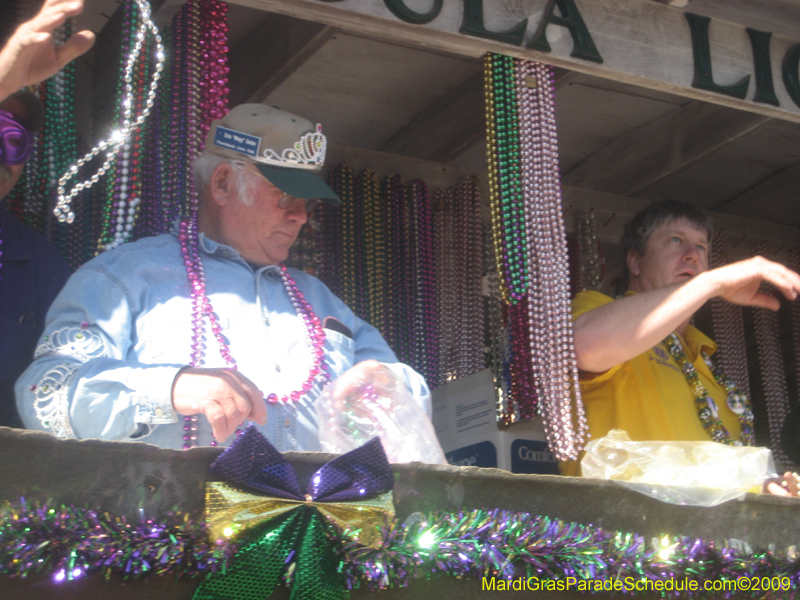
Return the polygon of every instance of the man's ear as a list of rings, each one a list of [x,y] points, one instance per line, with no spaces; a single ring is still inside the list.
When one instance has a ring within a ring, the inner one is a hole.
[[[638,277],[640,272],[640,268],[639,268],[641,257],[633,250],[629,250],[626,261],[629,272],[631,276]]]
[[[210,195],[213,202],[219,206],[224,206],[232,199],[235,192],[235,173],[233,168],[228,162],[223,162],[218,165],[212,173],[209,184]]]

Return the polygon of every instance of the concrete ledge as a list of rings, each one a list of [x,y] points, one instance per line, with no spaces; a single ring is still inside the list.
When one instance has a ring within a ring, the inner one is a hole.
[[[395,503],[400,520],[414,512],[447,511],[494,508],[526,512],[648,536],[687,535],[720,542],[731,538],[745,541],[756,550],[773,544],[779,549],[800,544],[800,533],[790,525],[800,517],[800,500],[749,494],[745,501],[733,501],[714,508],[683,507],[665,504],[605,481],[544,475],[518,475],[499,470],[414,463],[392,466],[395,477]],[[186,451],[163,450],[143,442],[107,442],[96,440],[59,440],[46,433],[0,428],[0,501],[18,502],[21,497],[59,502],[107,511],[138,520],[142,513],[148,518],[162,519],[174,512],[188,513],[193,519],[201,519],[208,468],[221,450],[203,447]],[[48,577],[37,576],[24,580],[0,577],[0,597],[11,599],[57,598],[61,600],[92,598],[134,599],[146,594],[150,600],[191,598],[197,582],[166,578],[118,583],[92,579],[55,586]],[[481,590],[480,581],[441,577],[420,582],[411,589],[380,592],[383,599],[436,596],[439,600],[494,596]],[[285,454],[296,470],[302,487],[331,454],[293,452]],[[272,597],[289,597],[282,587]],[[548,591],[547,598],[569,597]],[[354,600],[368,594],[362,591],[354,592]],[[508,591],[496,594],[507,598]],[[535,593],[523,592],[528,599]]]

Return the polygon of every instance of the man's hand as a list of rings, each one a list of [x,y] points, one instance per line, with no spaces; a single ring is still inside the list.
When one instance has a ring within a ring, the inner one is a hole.
[[[25,86],[41,82],[55,74],[67,64],[88,50],[94,44],[95,36],[91,31],[84,31],[74,34],[64,45],[56,46],[52,33],[70,17],[80,14],[83,9],[83,0],[46,0],[41,10],[35,17],[19,26],[0,52],[0,100],[5,99],[8,95]]]
[[[173,384],[172,401],[177,413],[184,415],[204,414],[212,427],[214,437],[221,442],[233,434],[238,426],[246,420],[251,420],[263,426],[267,421],[266,404],[257,386],[237,370],[229,369],[210,369],[189,367],[180,371]]]
[[[396,380],[390,369],[376,360],[366,360],[352,367],[333,382],[333,397],[339,401],[343,401],[363,391],[364,384],[371,384],[375,389],[383,390],[388,386],[396,385]]]
[[[800,275],[778,263],[770,261],[760,256],[735,263],[709,271],[704,275],[711,279],[716,284],[718,291],[717,295],[730,302],[736,304],[778,310],[780,306],[778,299],[772,296],[758,292],[761,282],[767,282],[773,284],[788,300],[795,300],[800,290]]]

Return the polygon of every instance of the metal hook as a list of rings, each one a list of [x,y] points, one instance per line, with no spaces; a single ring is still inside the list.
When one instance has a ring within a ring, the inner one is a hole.
[[[604,224],[604,226],[608,226],[611,221],[613,220],[616,215],[616,214],[614,211],[608,219]]]

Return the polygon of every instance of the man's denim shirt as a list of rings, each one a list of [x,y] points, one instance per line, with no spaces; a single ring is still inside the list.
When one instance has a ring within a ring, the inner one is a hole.
[[[184,419],[172,407],[171,392],[175,376],[190,360],[192,329],[192,302],[176,232],[133,242],[97,257],[75,272],[51,307],[34,361],[15,385],[18,409],[26,428],[49,431],[60,437],[143,440],[165,448],[182,448]],[[200,241],[208,295],[240,372],[254,382],[266,396],[273,392],[281,396],[299,388],[309,373],[312,357],[305,340],[305,330],[283,286],[278,266],[254,269],[233,249],[201,236]],[[332,380],[362,360],[374,359],[387,365],[405,384],[430,417],[430,394],[424,379],[408,366],[401,364],[376,329],[359,318],[320,281],[300,271],[289,271],[319,318],[334,317],[350,329],[353,338],[326,328],[325,357]],[[259,429],[280,450],[320,450],[314,401],[321,391],[319,383],[298,402],[267,404],[268,423]],[[206,321],[206,367],[226,367]],[[210,444],[211,428],[203,415],[198,416],[198,445]]]

